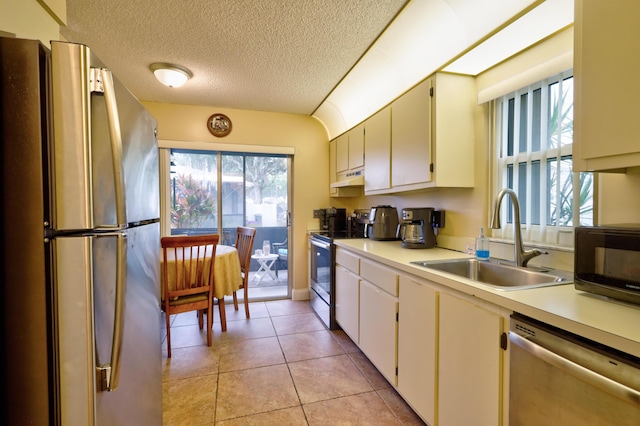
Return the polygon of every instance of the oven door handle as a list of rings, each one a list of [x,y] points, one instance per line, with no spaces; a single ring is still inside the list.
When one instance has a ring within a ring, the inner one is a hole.
[[[630,404],[637,404],[640,399],[640,393],[636,390],[591,370],[551,351],[510,330],[508,337],[511,343],[516,345],[532,355],[556,367],[581,380]]]
[[[310,241],[312,245],[313,245],[320,248],[328,250],[330,249],[330,243],[323,242],[316,240],[314,240],[313,237]]]

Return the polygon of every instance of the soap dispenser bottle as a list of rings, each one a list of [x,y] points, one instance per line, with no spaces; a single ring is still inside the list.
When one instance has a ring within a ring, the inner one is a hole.
[[[476,258],[479,260],[489,260],[490,256],[489,239],[485,237],[483,228],[480,228],[480,233],[476,240],[475,248],[476,250]]]

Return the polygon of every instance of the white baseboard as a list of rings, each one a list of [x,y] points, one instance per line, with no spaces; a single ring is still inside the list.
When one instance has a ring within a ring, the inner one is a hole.
[[[309,300],[310,298],[309,289],[307,288],[303,289],[299,289],[293,288],[292,291],[292,300]]]

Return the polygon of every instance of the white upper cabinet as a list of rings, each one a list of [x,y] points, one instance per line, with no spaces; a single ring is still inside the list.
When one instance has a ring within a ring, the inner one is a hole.
[[[640,87],[637,83],[637,74],[640,67],[640,56],[638,52],[640,4],[637,0],[624,0],[613,2],[576,0],[574,40],[574,130],[573,159],[574,171],[605,171],[640,166],[640,102]]]
[[[433,176],[431,181],[424,187],[473,187],[475,183],[475,131],[474,120],[476,105],[475,81],[473,77],[443,73],[439,73],[435,75],[432,115],[432,134]]]
[[[350,197],[361,196],[364,183],[363,173],[364,159],[364,123],[360,124],[330,142],[330,164],[329,168],[330,176],[330,196],[335,197]]]
[[[343,180],[340,175],[347,177],[346,173],[361,169],[364,165],[364,122],[349,131],[336,138],[337,147],[336,152],[337,156],[336,161],[336,167],[338,175],[338,180]]]
[[[349,137],[348,133],[345,133],[336,138],[336,169],[337,173],[346,172],[349,168]]]
[[[330,196],[338,196],[338,188],[336,188],[332,185],[337,181],[337,139],[329,141],[329,172]]]
[[[349,144],[348,163],[350,171],[362,168],[364,165],[364,152],[365,130],[364,124],[363,122],[349,131]]]
[[[415,87],[365,122],[365,195],[385,194],[434,187],[474,187],[474,129],[475,83],[472,77],[442,73],[437,73]]]
[[[365,194],[374,191],[388,192],[391,187],[391,165],[390,161],[391,149],[391,107],[386,107],[366,120],[365,123],[365,153],[364,186]]]
[[[391,111],[392,115],[391,158],[392,183],[394,187],[429,182],[431,181],[431,93],[431,79],[427,79],[407,93],[393,102]]]

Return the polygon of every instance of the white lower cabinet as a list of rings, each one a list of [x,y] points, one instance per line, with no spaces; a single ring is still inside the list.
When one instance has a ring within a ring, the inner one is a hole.
[[[336,265],[336,306],[335,313],[337,322],[346,334],[357,344],[359,343],[359,291],[360,281],[359,276],[340,265]]]
[[[392,385],[396,386],[397,346],[397,325],[398,299],[368,281],[360,280],[360,323],[359,344],[360,348],[381,373]]]
[[[397,348],[398,276],[396,271],[377,262],[362,258],[338,246],[336,253],[336,321],[350,338],[359,346],[362,351],[381,373],[392,385],[396,386]]]
[[[492,426],[501,425],[501,380],[502,352],[500,345],[500,336],[502,332],[502,317],[497,313],[458,297],[442,292],[439,298],[439,340],[438,363],[438,424],[442,426],[457,425]]]
[[[399,279],[399,309],[398,332],[398,366],[397,387],[400,394],[429,425],[435,425],[436,378],[437,312],[437,290],[423,281],[419,282],[408,277],[401,275]]]
[[[336,279],[336,320],[367,357],[423,420],[431,426],[456,426],[461,425],[500,426],[504,416],[502,410],[503,384],[508,383],[508,368],[503,369],[506,352],[501,347],[501,336],[508,324],[508,315],[498,307],[425,279],[405,273],[339,247],[337,252]]]

